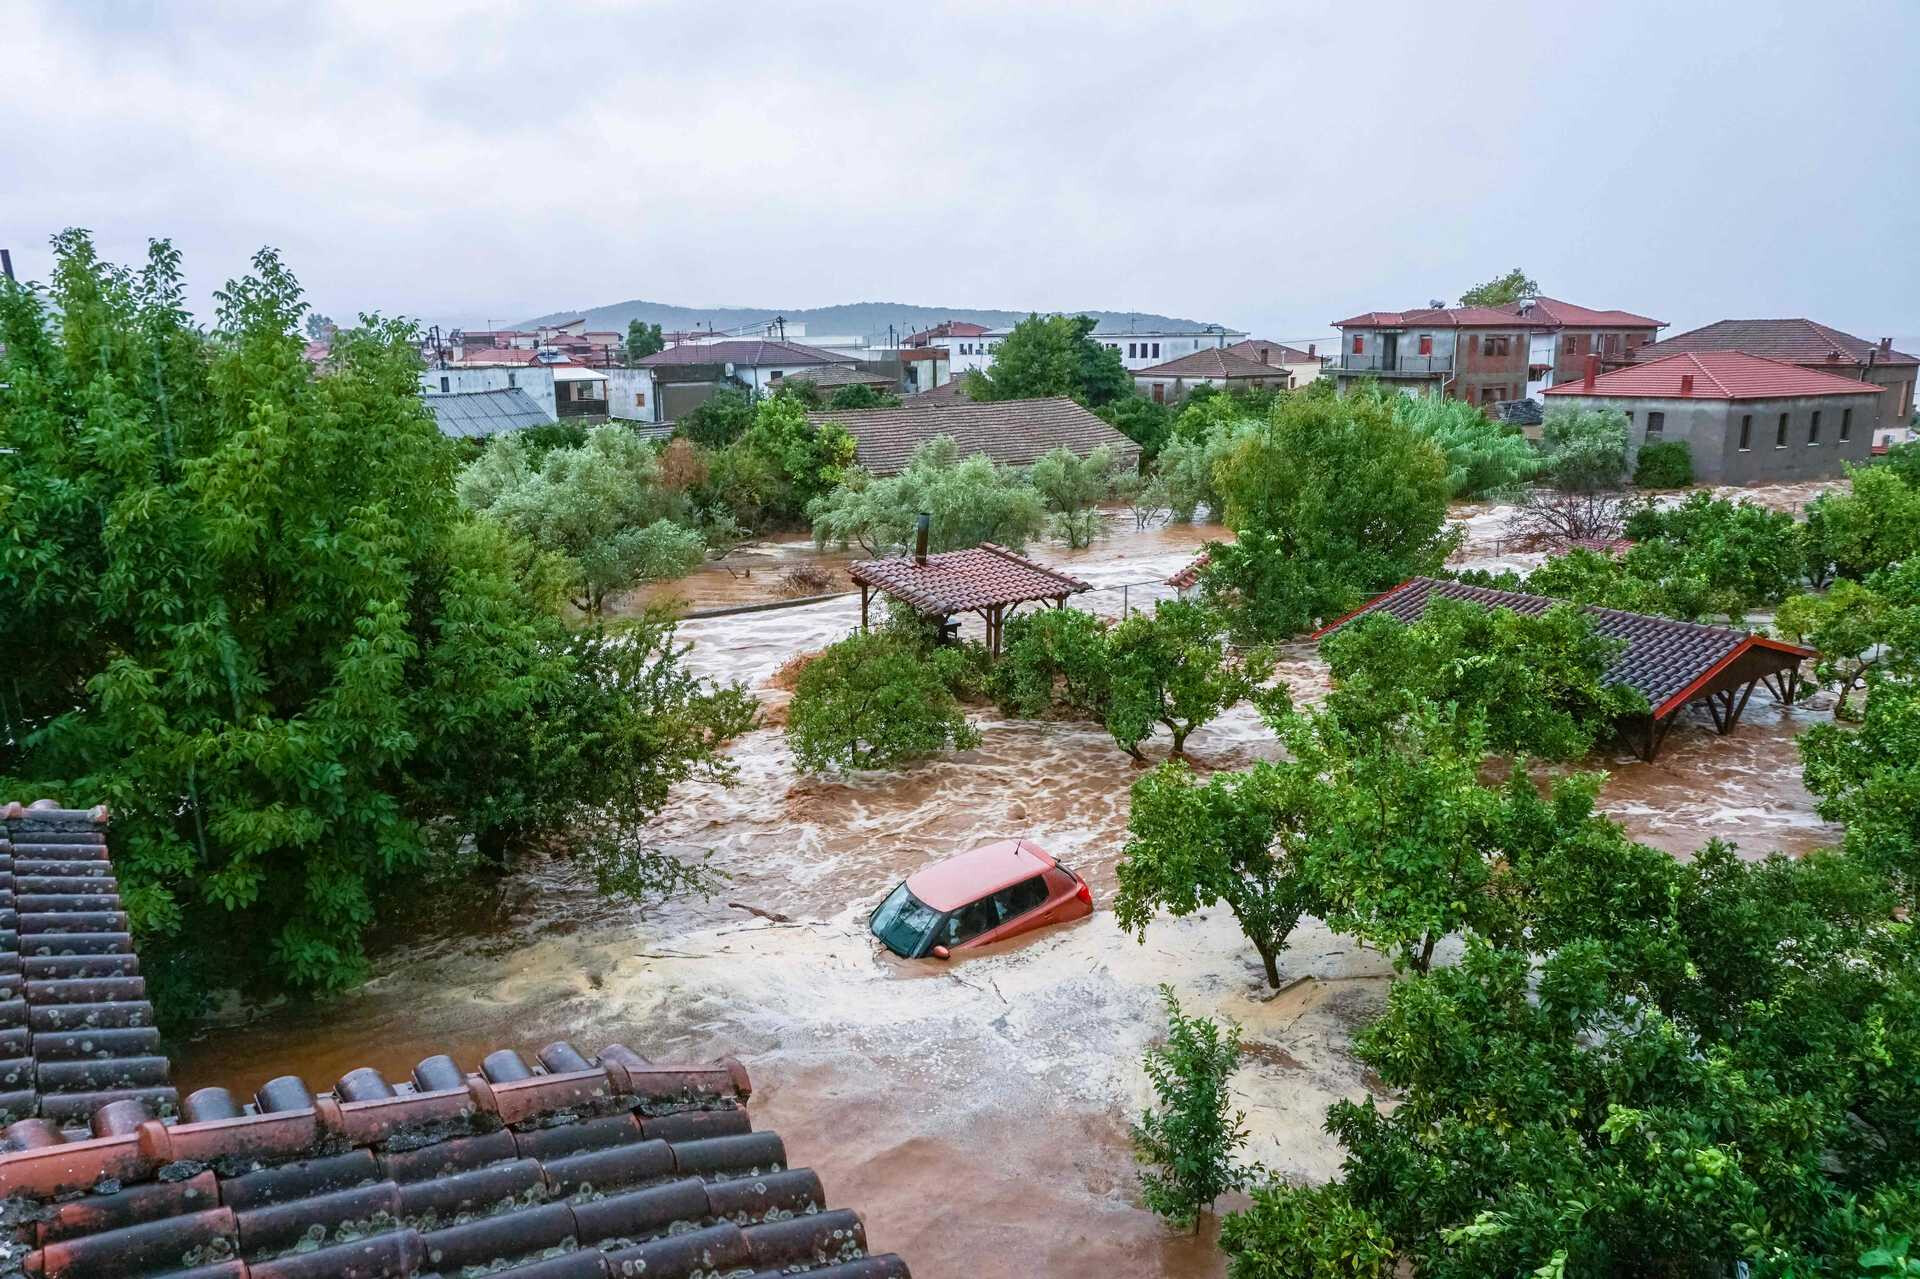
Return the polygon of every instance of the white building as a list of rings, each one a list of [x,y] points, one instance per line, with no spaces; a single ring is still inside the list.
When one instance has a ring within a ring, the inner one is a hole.
[[[1096,328],[1091,338],[1119,354],[1124,367],[1130,370],[1146,369],[1205,349],[1225,347],[1249,336],[1245,333],[1213,325],[1189,328],[1145,329]],[[910,347],[939,347],[948,350],[952,375],[956,377],[972,370],[989,368],[1002,341],[1010,334],[1010,329],[992,329],[965,321],[949,321],[907,337],[904,344]]]
[[[781,380],[790,373],[827,365],[853,366],[857,361],[851,355],[837,354],[793,342],[752,339],[729,339],[707,343],[688,343],[664,349],[637,362],[642,369],[705,367],[715,370],[713,381],[735,380],[753,392],[767,394],[778,389]]]
[[[425,370],[420,376],[422,391],[431,394],[448,394],[517,388],[527,393],[551,421],[558,418],[555,371],[558,366],[549,364],[455,364],[445,368]]]

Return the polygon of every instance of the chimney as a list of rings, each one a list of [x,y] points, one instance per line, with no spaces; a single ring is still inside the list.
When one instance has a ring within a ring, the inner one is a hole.
[[[1597,354],[1589,353],[1585,358],[1583,388],[1589,390],[1594,389],[1598,368],[1599,358]]]
[[[1692,374],[1682,374],[1680,381],[1680,388],[1679,392],[1682,397],[1692,396],[1694,379]]]
[[[1307,349],[1307,353],[1310,359],[1316,358],[1316,344],[1310,343]]]
[[[1270,364],[1270,348],[1263,346],[1260,349],[1260,362],[1264,365]]]
[[[1879,343],[1879,350],[1883,353],[1891,353],[1891,337],[1883,337]]]
[[[925,565],[927,561],[928,545],[930,526],[930,513],[922,512],[917,515],[915,538],[915,561],[917,565]]]

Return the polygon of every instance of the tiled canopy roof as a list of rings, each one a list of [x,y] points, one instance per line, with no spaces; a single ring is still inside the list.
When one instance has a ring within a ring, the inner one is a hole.
[[[1157,365],[1132,371],[1133,377],[1182,377],[1239,380],[1287,376],[1286,371],[1276,364],[1267,364],[1235,354],[1223,348],[1206,348]]]
[[[1806,318],[1723,320],[1643,346],[1633,356],[1644,363],[1680,353],[1735,350],[1799,364],[1865,365],[1871,358],[1874,364],[1915,365],[1920,358],[1896,350],[1879,351],[1876,344]]]
[[[106,849],[106,810],[69,810],[38,800],[33,805],[7,804],[0,844],[0,1123],[56,1134],[63,1130],[84,1132],[97,1111],[147,1107],[157,1114],[173,1114],[177,1101],[142,978]]]
[[[1409,327],[1432,328],[1530,328],[1527,322],[1506,311],[1485,307],[1419,308],[1403,312],[1370,312],[1334,322],[1336,328],[1398,328]]]
[[[694,343],[670,347],[636,361],[640,367],[657,367],[665,365],[729,363],[753,367],[768,366],[791,366],[815,364],[853,364],[853,359],[791,342],[758,339]]]
[[[997,544],[983,543],[975,548],[928,555],[923,564],[910,555],[853,563],[848,574],[856,582],[895,597],[925,613],[941,615],[1044,599],[1058,599],[1090,589],[1089,583],[1040,564]]]
[[[396,1083],[363,1066],[317,1096],[295,1075],[270,1080],[246,1100],[209,1086],[175,1104],[118,911],[47,891],[45,881],[77,880],[117,908],[102,837],[105,813],[10,805],[11,914],[18,913],[22,955],[9,957],[10,985],[5,1039],[21,1057],[39,1117],[14,1119],[0,1134],[0,1274],[49,1279],[398,1279],[506,1274],[515,1279],[681,1279],[722,1274],[768,1279],[803,1272],[811,1279],[908,1279],[899,1257],[868,1255],[863,1224],[853,1211],[828,1209],[818,1175],[791,1164],[778,1135],[754,1130],[744,1105],[752,1090],[745,1069],[731,1058],[700,1066],[658,1065],[615,1043],[589,1059],[565,1041],[547,1045],[531,1063],[510,1049],[493,1052],[470,1074],[445,1055],[428,1056]],[[98,1073],[81,1091],[49,1086],[51,1067]],[[52,964],[58,976],[35,977],[35,963]]]
[[[807,416],[816,425],[832,422],[842,425],[857,441],[856,462],[877,474],[888,475],[902,471],[918,446],[937,436],[953,437],[963,457],[981,452],[1000,465],[1026,466],[1058,446],[1084,456],[1099,447],[1108,447],[1120,460],[1138,458],[1137,444],[1068,397],[978,402],[964,398],[964,381],[955,379],[963,388],[958,397],[931,404],[926,402],[939,392],[915,397],[912,404],[888,409],[815,411]]]
[[[1166,584],[1178,590],[1185,590],[1199,583],[1202,574],[1210,562],[1210,551],[1202,550],[1188,563],[1168,578]]]
[[[1657,719],[1679,710],[1736,658],[1756,648],[1771,650],[1788,659],[1811,658],[1814,652],[1750,633],[1588,605],[1579,607],[1592,619],[1594,633],[1626,642],[1623,650],[1602,678],[1604,683],[1631,687],[1644,695]],[[1449,580],[1413,578],[1315,633],[1318,640],[1360,617],[1381,611],[1408,625],[1418,620],[1434,597],[1537,615],[1567,601],[1542,596],[1471,586]]]
[[[1514,303],[1499,309],[1517,317],[1523,317],[1536,328],[1661,328],[1665,322],[1645,316],[1620,310],[1598,310],[1546,297],[1537,297],[1527,301]]]
[[[1547,388],[1545,395],[1640,398],[1689,398],[1701,400],[1742,400],[1808,396],[1878,394],[1885,388],[1847,377],[1736,351],[1707,351],[1677,354],[1647,363],[1635,363],[1597,377],[1591,387],[1576,379]],[[1684,389],[1682,378],[1692,379]]]

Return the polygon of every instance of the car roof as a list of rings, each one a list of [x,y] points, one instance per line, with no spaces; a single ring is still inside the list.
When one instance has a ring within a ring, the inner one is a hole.
[[[928,906],[941,911],[953,910],[1046,871],[1056,865],[1053,858],[1035,845],[1019,838],[992,843],[940,861],[913,874],[906,882],[911,893]]]

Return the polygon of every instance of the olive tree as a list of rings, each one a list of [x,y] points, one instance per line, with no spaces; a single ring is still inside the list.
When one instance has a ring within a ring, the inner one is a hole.
[[[927,649],[891,629],[857,633],[828,647],[802,670],[788,714],[786,734],[798,764],[807,771],[888,769],[949,749],[967,749],[979,739],[949,687],[959,677],[963,656],[954,649]]]
[[[1182,756],[1187,738],[1194,730],[1240,702],[1251,700],[1264,711],[1286,706],[1286,689],[1264,687],[1274,668],[1272,653],[1259,647],[1241,656],[1230,652],[1223,621],[1213,610],[1192,601],[1163,600],[1152,613],[1137,613],[1113,627],[1106,637],[1108,674],[1107,727],[1120,747],[1136,758],[1144,758],[1139,746],[1162,726],[1172,735],[1172,755]]]

